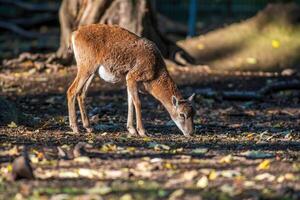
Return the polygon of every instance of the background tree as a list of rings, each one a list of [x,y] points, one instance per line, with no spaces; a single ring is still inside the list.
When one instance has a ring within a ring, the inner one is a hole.
[[[184,64],[193,62],[192,58],[182,49],[173,42],[162,35],[157,28],[157,21],[155,11],[151,4],[151,1],[143,0],[67,0],[63,0],[60,8],[59,15],[61,31],[60,46],[57,52],[58,57],[66,59],[71,59],[67,49],[70,43],[70,38],[72,31],[76,30],[79,26],[89,24],[97,23],[114,24],[119,25],[140,36],[145,37],[155,42],[165,58],[171,59],[180,64]]]

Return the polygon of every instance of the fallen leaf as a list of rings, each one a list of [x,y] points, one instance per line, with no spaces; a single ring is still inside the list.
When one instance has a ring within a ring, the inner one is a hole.
[[[168,195],[168,192],[166,190],[160,189],[158,191],[158,195],[161,199],[162,198]]]
[[[103,172],[105,173],[104,174],[107,179],[119,179],[123,176],[127,174],[128,173],[123,172],[125,171],[117,170],[107,170]]]
[[[215,170],[211,170],[208,176],[209,180],[215,180],[218,176],[218,175]]]
[[[246,137],[248,141],[249,140],[254,140],[255,133],[247,133]]]
[[[151,138],[149,137],[144,137],[142,140],[145,142],[150,142],[151,140]]]
[[[259,170],[257,171],[262,170],[266,170],[270,168],[270,165],[271,161],[269,160],[266,160],[262,161],[256,168],[256,170]]]
[[[245,187],[254,187],[255,186],[255,182],[253,181],[245,181],[244,184]]]
[[[164,165],[164,168],[169,169],[175,169],[176,168],[172,163],[168,162],[167,161]]]
[[[109,194],[112,190],[112,188],[108,186],[101,183],[97,183],[95,186],[88,190],[88,193],[91,194],[97,194],[104,195]]]
[[[89,157],[83,156],[79,156],[81,157],[77,157],[73,160],[76,162],[83,163],[89,163],[91,161]]]
[[[8,164],[6,168],[7,170],[7,172],[12,172],[13,167],[12,164]]]
[[[90,178],[91,179],[95,177],[95,173],[97,176],[98,172],[97,171],[85,168],[79,168],[78,171],[78,175],[84,177]]]
[[[233,158],[231,154],[228,155],[223,157],[219,160],[219,163],[224,164],[230,164],[232,162]]]
[[[226,184],[225,184],[221,186],[220,189],[221,191],[230,195],[231,196],[233,196],[235,193],[235,189],[232,185]]]
[[[128,147],[125,149],[129,152],[135,152],[136,150],[136,148],[134,147]]]
[[[163,159],[161,158],[154,158],[149,161],[152,163],[158,163],[163,161]]]
[[[291,181],[297,180],[296,179],[296,178],[294,174],[290,173],[286,173],[285,175],[282,175],[277,178],[277,182],[281,183],[286,180]]]
[[[143,162],[139,162],[136,166],[136,169],[140,171],[150,171],[155,167],[147,161],[141,161]]]
[[[299,172],[300,172],[300,163],[293,163],[293,167],[292,165],[294,171]]]
[[[159,144],[155,142],[151,142],[148,144],[150,148],[154,148],[154,150],[159,151],[163,150],[167,150],[167,151],[171,149],[168,145],[163,144]]]
[[[282,175],[280,175],[277,179],[278,184],[279,183],[282,183],[285,179],[286,178]]]
[[[113,143],[106,143],[104,144],[103,144],[100,150],[100,151],[105,152],[116,152],[117,150],[117,146]]]
[[[119,200],[133,200],[133,196],[132,198],[131,194],[125,194],[119,198],[121,199]]]
[[[191,170],[193,171],[187,171],[182,174],[182,179],[186,181],[192,181],[197,175],[198,174],[196,170]]]
[[[176,148],[178,149],[174,149],[173,148],[172,153],[174,153],[174,154],[183,152],[184,149],[182,148]]]
[[[170,200],[175,200],[180,199],[180,197],[184,194],[184,190],[182,189],[178,189],[176,190],[170,194],[169,199]]]
[[[275,180],[275,176],[269,173],[262,173],[264,174],[260,174],[256,176],[255,175],[255,180],[261,181],[264,180],[271,182]]]
[[[58,173],[58,177],[63,178],[78,178],[79,176],[79,174],[75,172],[71,171],[62,171]]]
[[[35,164],[40,162],[39,161],[39,160],[37,156],[33,154],[30,154],[29,157],[31,162]]]
[[[159,144],[155,146],[154,149],[154,150],[158,151],[163,150],[167,150],[167,151],[171,149],[170,147],[164,144]]]
[[[203,176],[197,181],[196,185],[197,187],[202,188],[202,189],[207,187],[209,182],[207,177],[205,176]]]
[[[10,156],[14,156],[19,154],[19,151],[16,145],[14,147],[10,149],[5,151],[1,151],[0,154],[2,156],[8,156],[6,155]]]
[[[9,128],[17,128],[18,127],[16,123],[12,121],[11,123],[7,125]]]
[[[241,173],[239,171],[235,170],[223,170],[223,172],[222,170],[220,174],[224,177],[229,178],[231,178],[236,177],[241,175]]]

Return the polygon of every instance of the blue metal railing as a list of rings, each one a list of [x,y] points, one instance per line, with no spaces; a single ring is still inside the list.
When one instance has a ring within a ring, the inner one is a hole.
[[[188,24],[189,30],[188,36],[191,37],[195,35],[196,33],[196,27],[197,11],[197,0],[190,0],[189,13],[189,20]]]

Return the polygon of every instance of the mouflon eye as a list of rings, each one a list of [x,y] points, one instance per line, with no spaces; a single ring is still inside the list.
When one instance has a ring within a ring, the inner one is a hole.
[[[185,114],[181,113],[180,112],[180,116],[179,114],[180,118],[185,119]]]

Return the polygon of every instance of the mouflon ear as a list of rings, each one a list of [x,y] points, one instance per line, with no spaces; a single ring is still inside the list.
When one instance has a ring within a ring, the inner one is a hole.
[[[177,108],[179,104],[179,102],[177,98],[173,95],[172,98],[172,102],[173,106]]]
[[[194,98],[196,94],[194,92],[188,99],[188,101],[193,102],[194,100]]]

